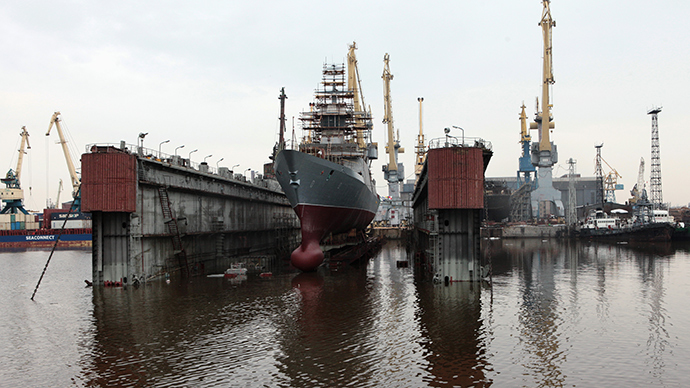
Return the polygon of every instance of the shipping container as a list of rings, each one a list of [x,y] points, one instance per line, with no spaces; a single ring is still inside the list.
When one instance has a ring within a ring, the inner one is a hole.
[[[0,230],[11,230],[11,223],[9,222],[0,222]]]
[[[134,212],[136,208],[136,156],[123,152],[111,147],[82,155],[82,183],[81,188],[82,210],[86,212],[94,211],[115,212]]]
[[[74,220],[70,219],[65,222],[65,220],[53,221],[51,223],[51,229],[73,229],[92,228],[92,220]]]

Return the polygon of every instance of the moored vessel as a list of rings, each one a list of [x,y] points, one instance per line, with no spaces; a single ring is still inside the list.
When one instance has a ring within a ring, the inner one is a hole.
[[[323,65],[322,86],[315,93],[315,101],[310,104],[311,110],[300,115],[302,127],[306,134],[297,149],[284,149],[283,144],[279,144],[275,160],[275,175],[300,220],[302,238],[301,245],[291,253],[291,262],[293,266],[303,271],[314,271],[323,261],[324,255],[320,247],[321,240],[328,235],[347,232],[353,230],[364,230],[374,218],[380,202],[370,170],[370,160],[377,157],[376,144],[371,142],[371,114],[360,107],[361,96],[358,92],[354,54],[355,45],[352,44],[348,56],[348,82],[345,81],[346,73],[344,64]]]

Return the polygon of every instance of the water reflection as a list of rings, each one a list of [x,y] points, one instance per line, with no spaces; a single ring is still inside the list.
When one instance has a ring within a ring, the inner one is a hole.
[[[424,306],[419,312],[419,318],[423,335],[421,342],[425,350],[424,357],[427,363],[426,369],[432,374],[425,380],[426,385],[435,387],[458,386],[469,386],[478,387],[491,385],[485,374],[485,370],[491,367],[487,359],[487,342],[491,337],[483,329],[481,314],[481,285],[469,282],[455,283],[448,286],[436,285],[427,282],[418,284],[420,304]]]
[[[376,257],[358,267],[347,267],[340,271],[305,274],[280,274],[266,280],[254,275],[239,283],[207,277],[149,283],[136,289],[83,289],[84,276],[88,276],[89,255],[59,258],[51,269],[35,303],[27,299],[45,259],[23,254],[4,261],[5,272],[0,272],[0,302],[5,312],[0,326],[7,346],[0,347],[0,378],[10,386],[218,386],[324,387],[341,386],[373,387],[386,386],[528,386],[547,387],[582,386],[684,386],[690,371],[690,339],[685,332],[690,322],[686,299],[690,288],[690,254],[686,245],[643,246],[540,240],[490,241],[482,247],[493,265],[492,284],[456,283],[444,287],[416,277],[413,268],[397,268],[396,262],[408,258],[403,245],[390,241]]]
[[[490,359],[494,365],[503,364],[507,358],[522,369],[512,368],[509,373],[526,386],[564,386],[577,382],[590,386],[608,385],[628,381],[633,386],[664,386],[678,377],[676,358],[672,355],[678,351],[678,337],[673,338],[668,303],[668,277],[672,260],[687,251],[687,245],[653,244],[638,246],[631,244],[601,244],[575,241],[507,240],[488,242],[484,250],[492,255],[494,285],[489,310],[495,337],[490,346],[498,356]],[[510,302],[514,293],[519,297],[514,324],[510,321]],[[592,373],[603,365],[607,366],[607,373],[592,379]],[[514,330],[505,330],[493,321],[514,326]],[[488,375],[495,383],[503,381],[500,375]],[[678,275],[684,280],[689,274],[687,270]],[[496,310],[506,311],[496,318]],[[515,332],[519,337],[515,340],[510,339]]]

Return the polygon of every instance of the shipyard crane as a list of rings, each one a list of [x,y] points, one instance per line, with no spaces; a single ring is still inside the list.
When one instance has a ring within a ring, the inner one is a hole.
[[[24,125],[20,134],[21,140],[16,169],[14,170],[10,169],[7,173],[5,178],[0,180],[6,184],[6,188],[0,192],[0,197],[5,204],[0,214],[16,214],[18,213],[29,214],[24,208],[22,203],[24,198],[20,183],[21,181],[21,176],[23,157],[27,152],[24,150],[30,149],[29,134]]]
[[[420,177],[426,157],[426,151],[423,130],[422,111],[422,107],[423,97],[418,97],[419,105],[419,133],[417,141],[416,150],[416,155],[415,174],[417,180]]]
[[[635,204],[641,200],[646,196],[644,180],[644,176],[645,166],[644,158],[641,158],[638,172],[638,176],[637,181],[630,192],[632,196],[630,200],[631,203]]]
[[[57,193],[56,206],[58,209],[61,205],[60,204],[60,196],[63,189],[63,181],[61,178],[59,181],[58,191]]]
[[[67,142],[64,137],[61,124],[60,112],[55,112],[52,116],[46,136],[49,136],[53,125],[55,126],[60,140],[59,141],[62,147],[69,172],[73,189],[72,192],[72,196],[78,209],[80,209],[80,199],[78,194],[80,185],[80,180],[73,163],[67,144]]]
[[[549,131],[556,127],[552,118],[552,105],[550,101],[550,86],[555,83],[553,74],[552,57],[552,29],[556,24],[551,16],[550,7],[550,0],[543,0],[543,12],[539,24],[542,28],[543,38],[543,67],[542,90],[541,111],[537,112],[534,123],[530,123],[530,129],[537,129],[539,133],[539,143],[532,144],[531,153],[532,164],[538,168],[538,183],[536,189],[531,192],[531,199],[532,213],[540,218],[546,217],[550,211],[540,215],[540,204],[547,202],[555,205],[556,216],[564,216],[564,209],[560,192],[553,187],[552,168],[558,161],[558,157],[556,145],[550,139]]]
[[[530,184],[532,180],[532,173],[536,173],[536,168],[532,163],[530,154],[531,140],[531,136],[528,129],[527,122],[527,116],[525,110],[526,106],[522,103],[520,116],[521,128],[521,138],[520,142],[522,146],[522,155],[519,159],[519,168],[517,176],[518,177],[517,181],[518,189],[524,184]]]
[[[616,201],[615,194],[615,190],[622,189],[622,187],[618,185],[617,180],[622,177],[601,155],[601,148],[603,147],[603,143],[594,147],[597,149],[597,156],[595,176],[602,181],[603,195],[603,202],[610,202],[612,203]],[[610,170],[604,179],[601,169],[601,164],[602,160]]]
[[[364,102],[363,94],[361,88],[361,83],[358,70],[355,52],[356,48],[356,42],[354,42],[350,45],[348,45],[349,49],[347,56],[348,66],[348,80],[347,84],[348,90],[352,91],[354,95],[353,106],[354,104],[356,136],[357,138],[357,143],[360,149],[365,149],[367,141],[364,137],[366,130],[372,128],[367,128],[368,118],[372,117],[369,111],[363,108]],[[373,154],[368,157],[374,159]]]
[[[384,68],[382,77],[384,88],[384,114],[383,123],[387,124],[388,142],[386,147],[386,151],[389,155],[389,164],[382,166],[384,177],[388,182],[389,190],[389,196],[394,200],[400,200],[400,184],[404,179],[404,172],[402,164],[398,164],[398,153],[403,153],[405,149],[400,147],[399,140],[395,137],[390,86],[390,82],[393,78],[389,66],[389,56],[386,52],[384,56]]]

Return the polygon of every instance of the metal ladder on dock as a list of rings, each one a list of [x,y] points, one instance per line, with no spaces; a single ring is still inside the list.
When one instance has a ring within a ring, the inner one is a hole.
[[[173,214],[168,194],[166,187],[162,186],[158,188],[158,189],[161,206],[165,221],[164,221],[168,228],[168,231],[171,236],[174,252],[174,254],[178,257],[180,266],[183,270],[185,275],[189,275],[189,268],[186,253],[183,246],[181,237],[176,219]]]

